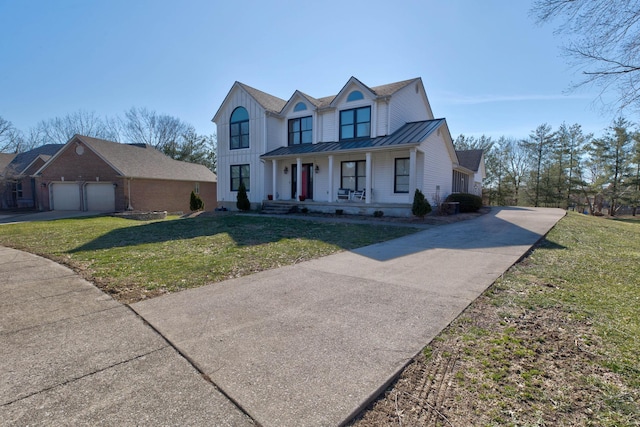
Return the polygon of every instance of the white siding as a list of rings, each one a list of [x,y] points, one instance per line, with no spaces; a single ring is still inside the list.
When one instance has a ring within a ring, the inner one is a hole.
[[[408,122],[419,121],[433,119],[430,115],[420,84],[417,82],[404,87],[393,95],[389,105],[390,111],[390,124],[389,135]],[[419,90],[416,92],[416,87]]]
[[[376,116],[377,114],[376,120],[377,125],[376,135],[381,136],[389,135],[388,129],[389,129],[388,123],[389,119],[389,106],[388,102],[377,102],[377,111]]]
[[[447,142],[435,131],[421,144],[421,148],[424,152],[423,162],[424,170],[422,181],[422,185],[418,184],[428,201],[433,204],[434,197],[438,186],[441,201],[451,192],[453,165],[447,146]]]
[[[322,112],[320,122],[321,126],[321,131],[320,142],[329,142],[338,140],[338,133],[337,128],[336,121],[338,114],[337,110],[332,109],[327,111]]]
[[[267,150],[266,133],[266,117],[265,110],[247,93],[238,86],[229,95],[223,110],[221,110],[216,122],[218,142],[218,201],[234,205],[238,194],[230,190],[230,165],[250,164],[250,190],[247,195],[252,203],[262,202],[264,196],[263,179],[264,175],[263,168],[259,156]],[[229,150],[229,122],[232,112],[239,106],[246,108],[249,114],[250,127],[249,131],[250,145],[248,149]]]
[[[267,137],[266,148],[265,153],[287,145],[287,121],[285,120],[274,117],[267,117]]]

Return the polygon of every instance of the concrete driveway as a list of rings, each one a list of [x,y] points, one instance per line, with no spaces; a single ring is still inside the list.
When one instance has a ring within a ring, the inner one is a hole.
[[[0,423],[18,425],[194,425],[331,426],[348,422],[431,340],[500,275],[528,251],[565,214],[561,209],[503,208],[473,220],[433,228],[395,240],[241,278],[123,306],[63,266],[30,254],[0,247]]]
[[[193,362],[218,387],[258,423],[263,426],[324,426],[339,425],[349,420],[368,404],[406,365],[415,355],[506,270],[517,261],[566,214],[559,209],[519,208],[497,208],[478,219],[437,227],[395,240],[294,265],[134,304],[132,308]]]

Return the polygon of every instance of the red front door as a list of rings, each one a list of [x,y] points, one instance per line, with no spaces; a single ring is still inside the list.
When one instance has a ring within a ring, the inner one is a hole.
[[[292,179],[291,198],[294,199],[300,196],[303,196],[308,199],[313,199],[313,164],[309,163],[310,164],[302,164],[301,183],[301,194],[296,194],[297,188],[297,164],[292,164],[291,170],[292,172]]]

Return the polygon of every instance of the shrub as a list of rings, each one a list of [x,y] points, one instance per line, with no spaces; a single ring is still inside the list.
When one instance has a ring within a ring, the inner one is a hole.
[[[426,199],[423,193],[418,189],[416,189],[414,195],[414,199],[412,207],[412,214],[421,218],[424,218],[424,216],[431,212],[432,209],[430,204]]]
[[[472,194],[466,193],[453,193],[446,198],[445,202],[460,202],[459,209],[460,213],[471,212],[476,212],[482,208],[482,198],[478,196]]]
[[[197,211],[204,210],[204,203],[200,196],[198,195],[193,191],[192,190],[190,197],[190,210],[193,211]]]
[[[336,209],[335,212],[336,215],[342,215],[344,212],[344,210],[342,209]]]
[[[238,209],[242,211],[246,211],[250,210],[250,202],[247,195],[246,188],[243,182],[241,182],[238,189],[237,196],[237,201],[236,205]]]
[[[373,212],[373,216],[377,218],[382,217],[384,214],[384,212],[380,210],[377,210]]]
[[[303,207],[301,210],[302,213],[305,214],[309,212],[309,209],[307,207]]]

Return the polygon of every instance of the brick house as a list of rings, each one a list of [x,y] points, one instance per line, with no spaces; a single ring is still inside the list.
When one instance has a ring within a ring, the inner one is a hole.
[[[171,159],[152,147],[140,144],[122,144],[75,134],[51,159],[35,172],[35,185],[42,195],[41,210],[77,210],[109,212],[131,210],[145,211],[164,210],[170,212],[188,212],[191,191],[195,191],[205,203],[206,209],[211,210],[216,207],[217,189],[217,176],[205,166]]]
[[[40,168],[65,145],[63,144],[47,144],[22,153],[14,154],[0,153],[0,195],[1,199],[0,206],[3,209],[27,208],[28,209],[39,209],[41,204],[41,199],[40,194],[36,187],[33,175]]]

